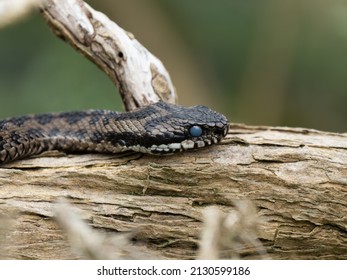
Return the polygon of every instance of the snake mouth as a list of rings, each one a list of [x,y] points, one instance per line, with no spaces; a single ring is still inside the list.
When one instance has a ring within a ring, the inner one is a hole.
[[[146,147],[138,145],[129,147],[129,149],[138,152],[153,154],[162,154],[160,155],[166,154],[168,155],[184,151],[198,149],[218,143],[221,139],[219,139],[216,137],[211,138],[213,139],[195,140],[196,141],[190,140],[185,140],[179,143],[171,143],[167,144],[153,145],[149,147]]]
[[[146,149],[146,152],[152,154],[171,154],[184,151],[198,149],[209,146],[216,143],[220,142],[221,138],[217,137],[212,137],[211,139],[191,140],[185,140],[181,142],[177,143],[164,144],[156,145],[152,145],[151,147],[147,148],[141,149],[142,153]]]

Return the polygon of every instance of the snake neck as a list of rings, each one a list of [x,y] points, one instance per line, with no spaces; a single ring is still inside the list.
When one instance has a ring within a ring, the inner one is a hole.
[[[125,121],[116,121],[121,114],[115,112],[104,110],[89,110],[87,111],[34,115],[6,119],[0,122],[0,163],[4,163],[14,160],[30,156],[39,154],[46,151],[54,150],[58,150],[70,153],[92,152],[109,153],[123,152],[126,148],[122,142],[122,135],[128,133],[129,128]]]

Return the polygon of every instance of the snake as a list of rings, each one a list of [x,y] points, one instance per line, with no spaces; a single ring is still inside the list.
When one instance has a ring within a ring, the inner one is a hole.
[[[129,112],[118,112],[100,109],[69,112],[37,114],[6,118],[0,121],[0,164],[41,154],[46,151],[56,150],[68,153],[121,153],[127,151],[131,151],[152,154],[162,155],[197,149],[212,145],[221,141],[228,134],[229,122],[225,116],[205,106],[197,106],[187,107],[166,103],[160,101]]]

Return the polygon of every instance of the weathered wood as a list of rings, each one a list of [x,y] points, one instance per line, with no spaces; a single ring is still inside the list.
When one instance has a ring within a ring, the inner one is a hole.
[[[68,201],[81,210],[80,215],[99,232],[126,232],[136,229],[133,236],[134,250],[145,247],[148,253],[164,258],[195,258],[202,226],[202,210],[209,205],[215,205],[223,212],[234,211],[235,201],[248,199],[256,205],[261,223],[257,234],[268,253],[268,257],[275,259],[347,259],[347,135],[303,129],[256,127],[232,124],[230,133],[222,144],[199,151],[163,157],[134,154],[122,157],[94,155],[51,157],[42,157],[15,162],[0,168],[0,213],[16,213],[2,246],[7,258],[62,259],[79,257],[71,250],[63,232],[52,218],[54,214],[54,202],[61,197],[66,197]],[[256,248],[244,247],[238,252],[245,258],[260,258]]]
[[[82,0],[70,0],[66,1],[54,0],[44,0],[42,7],[42,14],[54,33],[67,42],[78,51],[88,58],[110,77],[111,81],[117,86],[125,107],[127,111],[156,102],[160,100],[170,103],[175,103],[176,99],[176,93],[170,77],[161,61],[152,54],[139,42],[135,39],[134,35],[126,31],[112,21],[104,14],[95,10]]]

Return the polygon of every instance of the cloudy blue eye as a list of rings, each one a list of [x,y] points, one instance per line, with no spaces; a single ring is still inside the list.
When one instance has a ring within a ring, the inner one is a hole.
[[[195,126],[197,125],[193,126],[189,129],[190,136],[191,135],[193,137],[198,137],[202,135],[202,128],[199,126]]]

